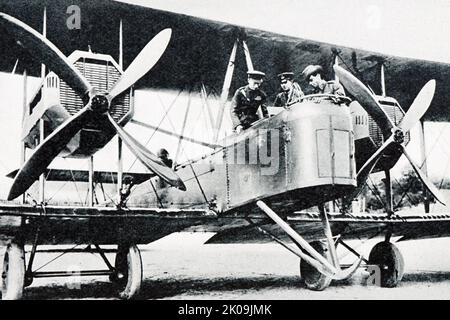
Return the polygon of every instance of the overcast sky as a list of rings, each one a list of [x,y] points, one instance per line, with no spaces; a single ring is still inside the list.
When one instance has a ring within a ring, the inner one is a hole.
[[[343,0],[327,1],[269,0],[239,0],[217,1],[195,0],[184,1],[166,0],[134,0],[129,2],[161,9],[272,31],[289,35],[390,54],[450,63],[450,43],[441,39],[447,39],[450,28],[450,1],[369,1]],[[5,199],[11,182],[2,176],[19,166],[19,149],[20,121],[22,106],[22,84],[20,76],[0,73],[0,95],[2,102],[0,113],[0,143],[2,150],[0,160],[0,199]],[[449,161],[450,157],[449,128],[447,124],[426,123],[426,128],[429,159],[429,170],[432,176],[450,178]],[[172,93],[162,94],[149,91],[138,91],[136,99],[136,119],[157,125],[167,108],[176,96]],[[198,98],[194,98],[186,135],[205,140],[210,136],[204,116],[201,111],[202,105]],[[161,123],[161,127],[170,130],[180,130],[187,103],[187,97],[181,97],[168,118]],[[96,155],[95,168],[105,170],[115,170],[116,139]],[[155,135],[147,146],[155,152],[159,147],[166,147],[173,157],[176,152],[177,140],[163,135]],[[87,168],[87,161],[58,159],[51,165],[55,167]],[[127,125],[126,129],[144,143],[149,139],[151,132],[133,125]],[[419,159],[417,131],[413,135],[413,142],[408,147],[415,158]],[[125,149],[125,169],[129,169],[135,158]],[[184,146],[186,153],[193,155],[201,150],[186,142]],[[28,93],[33,92],[38,82],[34,79],[29,79]],[[404,167],[406,162],[403,158],[395,170],[398,174]],[[137,171],[144,171],[138,164],[132,167]],[[225,126],[230,125],[227,118]]]

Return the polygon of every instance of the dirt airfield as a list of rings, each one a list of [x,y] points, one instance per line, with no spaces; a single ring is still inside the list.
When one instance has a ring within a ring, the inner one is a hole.
[[[362,268],[350,280],[332,283],[324,292],[314,292],[306,289],[302,283],[299,274],[299,262],[297,258],[277,244],[201,245],[210,235],[202,233],[176,233],[150,244],[140,246],[144,268],[144,281],[138,299],[195,299],[256,300],[349,299],[450,299],[450,238],[412,241],[397,243],[405,259],[405,274],[398,288],[382,288],[366,284],[367,274]],[[116,299],[116,294],[107,277],[59,278],[35,279],[32,285],[24,290],[24,299]],[[104,264],[99,256],[88,253],[67,255],[51,263],[40,271],[90,269],[105,269]],[[35,260],[34,270],[59,255],[55,253],[40,253]],[[358,249],[367,256],[373,245],[377,243],[379,239],[365,242]],[[342,262],[349,263],[355,258],[351,255],[347,255]],[[362,243],[354,240],[351,245],[357,246]],[[0,259],[2,265],[4,248],[2,248]],[[113,255],[108,253],[108,258],[113,262]],[[343,255],[346,251],[337,251]]]

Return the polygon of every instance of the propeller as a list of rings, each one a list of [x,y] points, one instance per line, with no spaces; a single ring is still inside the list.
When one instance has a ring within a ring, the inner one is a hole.
[[[53,71],[71,87],[80,97],[84,97],[92,90],[92,86],[90,84],[76,68],[69,62],[65,56],[57,47],[41,34],[23,22],[15,18],[4,13],[0,13],[0,26],[16,39],[19,44],[30,52],[32,58],[45,64],[49,69]]]
[[[334,70],[345,88],[351,93],[382,130],[385,141],[381,147],[372,155],[360,169],[357,174],[357,179],[359,185],[365,181],[381,157],[386,154],[386,151],[392,148],[396,148],[404,154],[421,180],[436,200],[445,205],[444,198],[439,191],[408,154],[403,144],[405,135],[421,118],[429,107],[433,98],[436,86],[436,82],[434,79],[427,82],[418,94],[401,121],[397,127],[390,119],[374,97],[361,81],[360,81],[349,72],[335,64]]]
[[[169,28],[161,31],[144,47],[134,61],[130,64],[125,72],[119,80],[115,84],[107,96],[109,102],[111,102],[113,98],[117,96],[130,87],[149,71],[159,60],[162,55],[165,51],[171,38],[172,30]]]
[[[7,199],[12,200],[24,193],[39,177],[53,160],[64,148],[77,132],[81,130],[85,122],[92,117],[91,111],[87,108],[83,108],[68,121],[66,121],[62,124],[54,131],[40,144],[38,146],[32,155],[23,165],[15,177]]]
[[[63,123],[40,144],[32,155],[24,164],[16,176],[8,196],[8,201],[16,198],[28,189],[39,177],[53,160],[64,148],[67,144],[85,124],[99,117],[106,117],[119,135],[130,149],[145,166],[171,185],[186,191],[185,185],[173,170],[162,163],[157,156],[153,154],[127,133],[117,124],[109,113],[112,100],[130,87],[149,71],[158,61],[168,46],[171,36],[171,29],[164,29],[148,43],[118,80],[109,93],[99,93],[67,59],[54,44],[30,27],[22,22],[4,13],[0,13],[0,26],[10,34],[40,62],[44,63],[71,87],[78,94],[88,103],[76,114]]]
[[[369,89],[357,78],[352,74],[341,67],[334,65],[334,70],[340,81],[344,86],[347,91],[358,101],[365,110],[374,120],[378,126],[382,131],[384,138],[388,137],[391,133],[392,129],[395,125],[391,120],[384,110],[379,104]]]
[[[149,151],[141,144],[117,124],[111,116],[112,115],[108,114],[108,118],[116,130],[118,134],[125,143],[133,153],[149,170],[154,172],[158,176],[172,185],[175,186],[184,191],[187,189],[181,179],[177,176],[173,170],[166,165],[155,155]]]

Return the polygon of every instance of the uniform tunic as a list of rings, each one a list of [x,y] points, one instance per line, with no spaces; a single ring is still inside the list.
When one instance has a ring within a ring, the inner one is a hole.
[[[261,89],[250,90],[248,85],[238,89],[235,93],[232,99],[231,106],[231,118],[233,125],[233,129],[240,125],[245,129],[251,126],[251,124],[259,119],[257,112],[259,107],[261,106],[262,113],[264,117],[268,117],[268,112],[265,104],[267,97],[265,93]]]
[[[293,85],[292,89],[288,91],[284,91],[278,94],[275,99],[274,104],[275,107],[285,107],[294,102],[299,100],[299,99],[305,95],[298,84],[294,82]]]
[[[345,92],[343,86],[339,83],[335,81],[327,81],[322,89],[318,88],[315,91],[315,93],[322,94],[329,94],[345,96]]]

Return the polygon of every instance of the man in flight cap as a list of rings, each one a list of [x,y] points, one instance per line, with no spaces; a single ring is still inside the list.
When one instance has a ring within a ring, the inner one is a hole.
[[[260,88],[265,76],[263,72],[252,70],[247,72],[248,78],[248,84],[236,90],[231,102],[231,119],[233,124],[233,128],[236,133],[238,133],[250,127],[255,121],[259,120],[258,110],[261,106],[262,117],[268,117],[268,112],[265,104],[267,97],[265,93]]]
[[[303,70],[302,74],[307,82],[314,88],[314,93],[319,94],[327,94],[345,96],[345,91],[341,84],[335,81],[326,81],[323,76],[324,72],[322,67],[318,65],[309,65]]]
[[[300,99],[304,94],[300,86],[297,82],[294,82],[294,72],[285,72],[278,75],[280,81],[281,91],[276,97],[274,103],[274,107],[286,107],[291,104],[295,102],[300,100]]]

